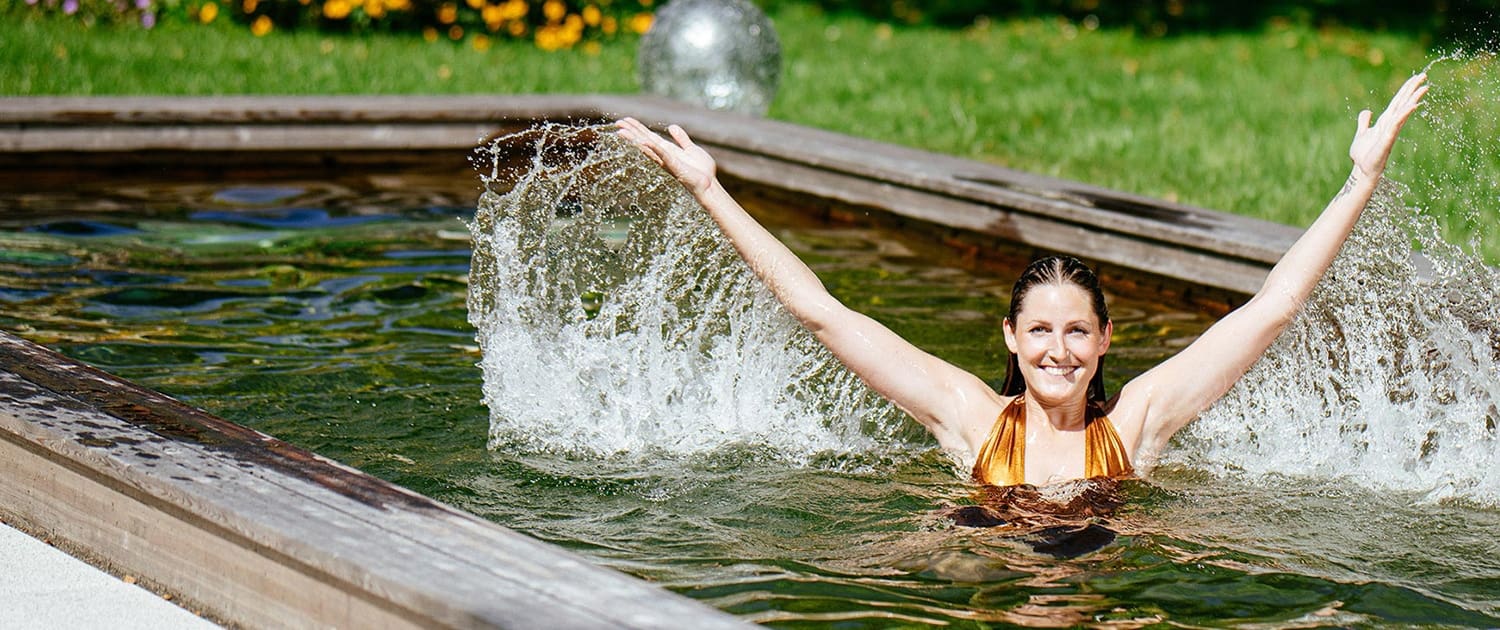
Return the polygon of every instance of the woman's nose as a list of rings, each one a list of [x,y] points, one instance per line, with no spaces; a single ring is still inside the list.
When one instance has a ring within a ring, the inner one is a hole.
[[[1066,358],[1068,351],[1062,335],[1058,334],[1054,334],[1049,337],[1049,341],[1047,351],[1050,358],[1059,359]]]

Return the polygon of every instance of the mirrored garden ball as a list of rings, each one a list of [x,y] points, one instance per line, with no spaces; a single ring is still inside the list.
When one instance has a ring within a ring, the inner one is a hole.
[[[762,115],[768,110],[777,88],[780,74],[780,45],[772,24],[763,12],[746,0],[673,0],[657,12],[651,27],[641,40],[638,56],[638,78],[644,91],[693,103],[712,109]]]

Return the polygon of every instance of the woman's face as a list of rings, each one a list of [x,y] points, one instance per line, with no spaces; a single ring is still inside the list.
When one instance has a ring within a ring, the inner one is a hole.
[[[1086,400],[1089,381],[1098,369],[1099,359],[1109,349],[1112,326],[1109,322],[1099,322],[1091,305],[1088,292],[1082,288],[1071,284],[1057,285],[1048,284],[1033,287],[1026,295],[1015,321],[1005,321],[1004,331],[1007,347],[1015,354],[1029,394],[1039,401],[1060,404]]]

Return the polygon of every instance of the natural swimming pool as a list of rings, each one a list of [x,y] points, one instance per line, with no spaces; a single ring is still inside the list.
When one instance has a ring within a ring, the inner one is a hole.
[[[970,488],[915,430],[874,428],[856,449],[795,451],[773,442],[727,443],[682,455],[658,448],[604,455],[567,451],[512,435],[494,450],[464,301],[471,250],[460,216],[472,216],[476,184],[467,172],[177,184],[149,180],[92,182],[44,190],[15,184],[0,203],[0,326],[207,409],[757,621],[780,625],[1069,625],[1100,623],[1328,625],[1426,623],[1493,626],[1500,608],[1499,514],[1481,501],[1429,501],[1422,493],[1376,490],[1327,476],[1216,475],[1202,465],[1171,464],[1128,490],[1130,501],[1110,522],[1122,537],[1096,553],[1063,560],[1034,552],[1024,539],[946,527],[936,508],[968,500]],[[813,222],[769,206],[759,210],[838,294],[933,350],[992,379],[998,377],[998,317],[1013,274],[975,272],[931,245],[896,231]],[[1113,384],[1192,338],[1208,321],[1202,316],[1111,295],[1119,348],[1110,366]]]

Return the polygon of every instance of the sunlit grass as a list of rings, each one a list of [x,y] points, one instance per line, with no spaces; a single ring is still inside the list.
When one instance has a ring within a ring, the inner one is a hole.
[[[891,26],[855,16],[830,16],[802,6],[788,6],[773,14],[783,45],[784,67],[774,118],[1299,226],[1308,224],[1342,183],[1350,166],[1346,153],[1359,108],[1380,109],[1401,81],[1437,56],[1415,35],[1272,24],[1261,30],[1151,38],[1044,18],[985,23],[963,30]],[[606,42],[594,51],[543,52],[530,43],[497,40],[485,51],[463,42],[426,42],[419,36],[346,37],[306,31],[253,36],[246,27],[219,22],[205,27],[166,23],[152,31],[120,28],[88,30],[62,19],[10,19],[0,27],[0,94],[254,94],[627,92],[635,90],[633,36]],[[1442,218],[1451,239],[1462,242],[1476,235],[1488,260],[1500,260],[1500,206],[1494,122],[1500,118],[1497,66],[1492,60],[1441,63],[1434,71],[1433,115],[1413,121],[1391,168],[1394,177],[1415,185],[1422,204]]]
[[[36,19],[9,16],[0,27],[0,95],[63,95],[392,94],[583,92],[614,92],[635,90],[633,37],[599,47],[596,55],[579,50],[549,53],[528,42],[494,40],[487,50],[476,50],[471,41],[453,42],[443,39],[429,43],[419,35],[348,36],[311,31],[275,31],[264,37],[255,37],[247,27],[219,20],[209,26],[167,22],[150,31],[132,27],[88,29],[61,18]]]
[[[1360,108],[1382,109],[1399,84],[1434,58],[1422,42],[1408,35],[1274,25],[1260,31],[1150,39],[1119,31],[1092,31],[1058,20],[1024,20],[977,26],[961,32],[915,28],[894,29],[855,18],[824,18],[817,28],[782,29],[789,60],[783,94],[772,114],[806,124],[1001,164],[1020,169],[1300,226],[1307,225],[1343,182],[1350,167],[1347,150]],[[1466,108],[1444,107],[1431,112],[1470,133],[1468,143],[1455,152],[1453,129],[1441,131],[1427,119],[1417,119],[1405,132],[1392,174],[1407,181],[1452,173],[1454,161],[1487,162],[1476,174],[1496,178],[1500,145],[1479,121],[1500,121],[1500,91],[1440,66],[1434,71],[1434,98],[1464,101]],[[1500,239],[1487,235],[1500,220],[1494,198],[1472,189],[1457,197],[1430,186],[1429,210],[1444,217],[1452,239],[1465,240],[1478,233],[1489,260],[1500,260]],[[1491,61],[1468,61],[1468,72],[1496,76],[1500,66]],[[801,17],[779,22],[804,24],[815,20]]]

